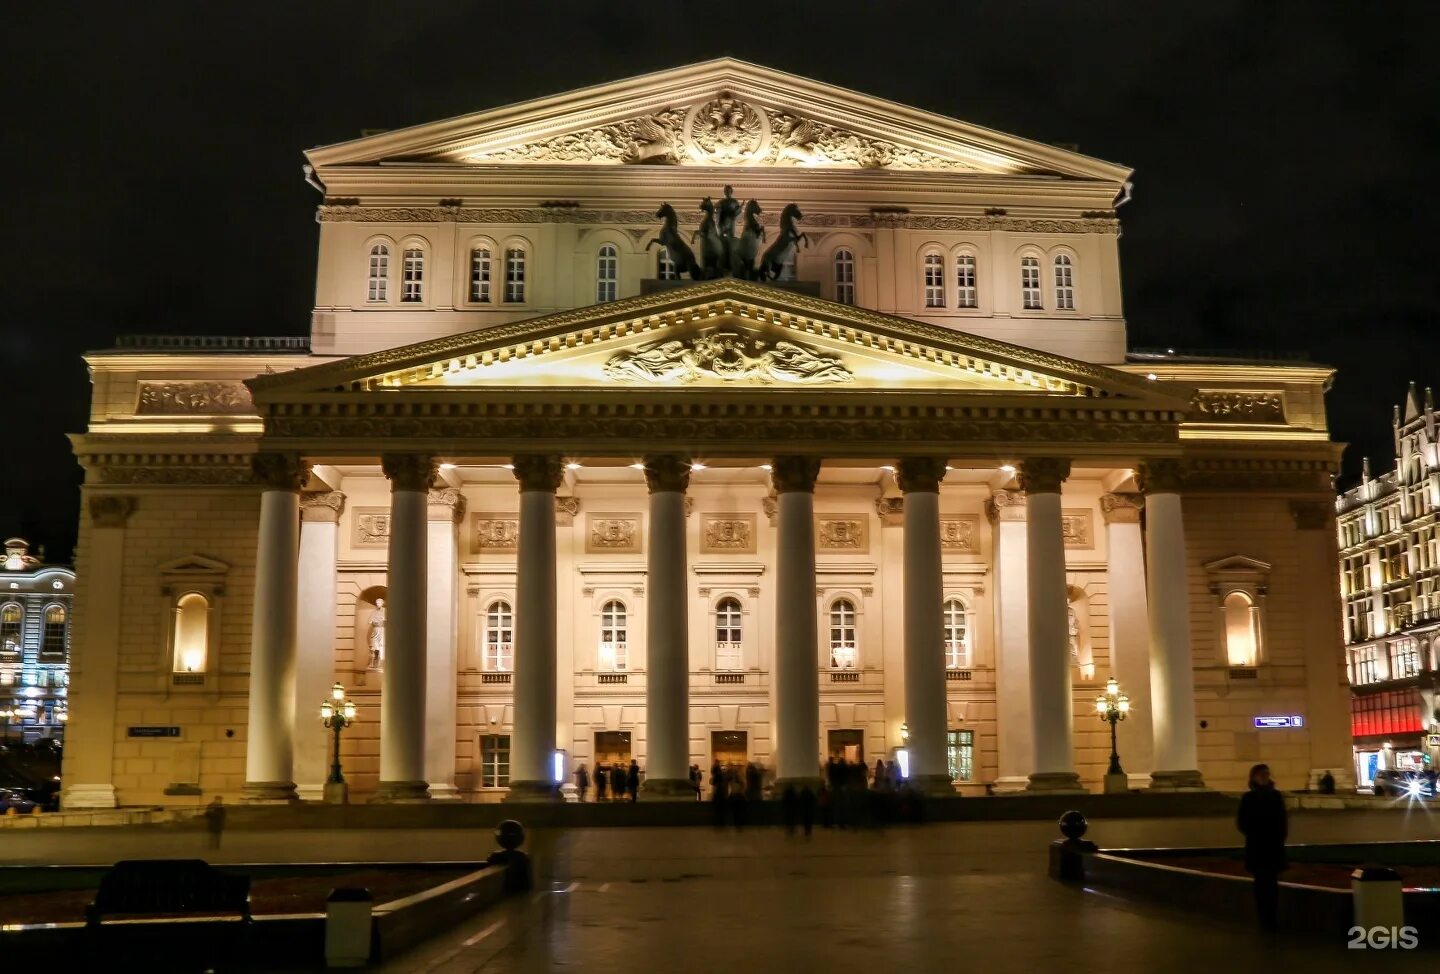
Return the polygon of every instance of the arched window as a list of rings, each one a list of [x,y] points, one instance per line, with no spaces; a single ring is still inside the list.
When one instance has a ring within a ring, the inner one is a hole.
[[[857,643],[856,612],[854,603],[847,599],[842,598],[833,603],[830,612],[830,664],[833,669],[854,669],[857,661]]]
[[[41,649],[42,655],[63,656],[67,647],[68,616],[65,608],[59,604],[48,606],[45,612]]]
[[[613,245],[607,244],[599,249],[596,268],[597,282],[596,299],[598,304],[615,300],[618,295],[618,251]]]
[[[1054,264],[1055,310],[1074,310],[1074,295],[1073,264],[1070,257],[1062,254],[1055,257]]]
[[[505,303],[524,303],[526,299],[526,252],[522,247],[512,246],[505,250]]]
[[[842,248],[836,251],[833,258],[834,300],[838,303],[854,306],[856,298],[855,273],[855,259],[852,250]]]
[[[384,302],[388,300],[389,255],[389,247],[382,243],[376,243],[369,250],[367,299],[372,302]]]
[[[486,611],[484,635],[484,668],[489,671],[508,672],[513,669],[513,612],[510,603],[502,599],[492,602]]]
[[[1257,607],[1248,594],[1236,590],[1226,596],[1223,603],[1226,657],[1230,666],[1245,667],[1257,665],[1259,649],[1259,624]]]
[[[661,280],[676,280],[680,277],[677,265],[671,258],[667,248],[661,245],[657,252],[656,277]]]
[[[732,597],[726,597],[717,604],[715,618],[716,670],[741,670],[742,626],[742,614],[740,602]]]
[[[924,304],[928,308],[944,308],[943,256],[938,253],[930,253],[925,255],[923,263]]]
[[[423,301],[423,289],[425,256],[423,249],[417,246],[412,246],[405,249],[403,253],[402,276],[402,303],[418,303]]]
[[[1043,308],[1040,284],[1040,269],[1039,258],[1032,256],[1026,256],[1021,259],[1021,271],[1022,305],[1025,310],[1039,310]]]
[[[206,671],[208,652],[210,603],[204,596],[194,591],[181,596],[174,605],[173,661],[174,673],[202,674]]]
[[[470,265],[470,301],[474,303],[491,303],[492,260],[491,251],[486,247],[478,247],[471,250]]]
[[[959,599],[951,598],[944,603],[943,614],[945,657],[947,669],[967,669],[970,665],[969,640],[969,628],[966,607]]]
[[[627,613],[625,605],[618,600],[609,600],[602,606],[599,654],[599,668],[603,670],[621,672],[628,669],[628,636]]]
[[[962,253],[957,256],[956,263],[957,298],[956,308],[978,308],[977,270],[976,257],[971,254]]]
[[[11,654],[19,653],[22,644],[23,610],[18,604],[10,603],[0,609],[0,652]]]

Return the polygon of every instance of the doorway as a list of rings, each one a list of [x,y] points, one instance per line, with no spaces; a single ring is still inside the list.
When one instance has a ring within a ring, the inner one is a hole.
[[[863,731],[858,729],[840,729],[827,731],[827,744],[828,756],[832,759],[854,764],[864,764]]]
[[[631,742],[631,733],[626,731],[600,731],[595,733],[595,744],[594,761],[596,766],[607,765],[613,767],[617,765],[627,767],[632,759]]]
[[[744,768],[748,759],[748,741],[747,732],[739,731],[712,731],[711,736],[712,763],[717,760],[723,769]]]

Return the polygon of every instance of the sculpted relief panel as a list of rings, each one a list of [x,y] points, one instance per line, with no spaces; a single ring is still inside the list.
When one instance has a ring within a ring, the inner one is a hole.
[[[388,545],[390,533],[390,513],[388,508],[380,507],[361,507],[354,509],[351,543],[356,547],[384,547]]]
[[[977,537],[978,527],[978,518],[973,516],[962,516],[960,517],[942,517],[940,526],[942,551],[949,553],[974,553],[978,551]]]
[[[1089,549],[1094,547],[1093,524],[1092,512],[1084,509],[1065,509],[1062,513],[1062,532],[1065,548]]]
[[[1282,424],[1286,422],[1283,393],[1277,392],[1198,390],[1191,402],[1198,421],[1217,423],[1277,423]]]
[[[604,372],[608,378],[618,380],[689,383],[704,378],[767,384],[774,382],[802,384],[844,383],[853,381],[854,375],[838,358],[787,340],[769,341],[731,328],[719,328],[687,338],[663,340],[618,353],[605,363]]]
[[[136,413],[146,415],[222,414],[227,415],[255,413],[248,387],[238,381],[159,381],[141,380],[139,386]]]
[[[869,549],[868,518],[864,515],[852,515],[848,516],[821,516],[816,518],[816,543],[819,550],[825,552],[867,553]]]
[[[592,554],[637,554],[641,552],[641,523],[639,514],[591,514],[587,516],[586,551]]]
[[[477,513],[472,515],[470,536],[472,552],[478,554],[503,554],[516,553],[518,549],[518,518],[512,514]]]
[[[756,516],[752,514],[721,514],[704,516],[701,523],[700,551],[704,554],[753,554],[757,551],[756,542]]]

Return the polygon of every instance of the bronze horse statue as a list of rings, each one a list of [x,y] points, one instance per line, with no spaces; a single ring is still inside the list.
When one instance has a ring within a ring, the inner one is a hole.
[[[785,206],[780,217],[780,227],[777,240],[766,249],[756,270],[755,280],[777,280],[783,272],[785,266],[794,256],[802,242],[808,246],[808,236],[797,230],[796,223],[804,217],[796,203],[790,203]]]
[[[665,248],[678,273],[683,274],[687,273],[695,280],[703,280],[703,272],[697,263],[692,249],[682,238],[677,229],[678,217],[672,206],[667,202],[660,205],[655,215],[664,222],[657,236],[648,242],[646,250],[657,244]]]
[[[730,242],[730,273],[735,277],[750,280],[760,279],[755,264],[761,241],[765,239],[767,233],[757,217],[762,211],[759,203],[753,199],[746,202],[743,212],[743,227],[741,235]]]
[[[692,236],[692,242],[698,238],[701,243],[701,267],[706,280],[721,277],[729,267],[728,248],[729,241],[721,235],[717,227],[715,217],[715,205],[710,197],[705,197],[698,208],[705,214],[697,230]]]

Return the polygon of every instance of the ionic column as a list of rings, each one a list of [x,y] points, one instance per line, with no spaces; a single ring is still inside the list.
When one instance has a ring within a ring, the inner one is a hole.
[[[322,700],[328,698],[335,678],[334,642],[336,606],[338,522],[344,506],[345,495],[339,491],[311,491],[300,494],[300,524],[297,593],[298,608],[295,694],[296,722],[293,765],[299,798],[308,801],[321,801],[328,772],[329,735],[317,715]]]
[[[775,719],[777,783],[816,783],[819,775],[819,707],[813,493],[821,462],[817,458],[782,455],[772,462],[772,480],[777,496],[777,560],[775,648]]]
[[[1030,650],[1030,699],[1035,760],[1027,791],[1082,791],[1073,760],[1073,702],[1071,693],[1067,588],[1061,505],[1061,485],[1070,472],[1070,460],[1060,458],[1032,458],[1022,462],[1018,481],[1026,494],[1027,536],[1028,623]]]
[[[997,634],[995,660],[998,769],[995,790],[1002,792],[1022,791],[1027,787],[1034,762],[1030,693],[1026,496],[1019,490],[995,490],[986,505],[987,514],[994,526],[997,610],[996,614]]]
[[[557,666],[555,493],[563,478],[562,458],[552,455],[522,455],[514,457],[514,472],[520,487],[513,683],[513,733],[511,745],[511,781],[507,801],[558,799],[560,784],[554,781],[552,762],[556,744],[556,716]]]
[[[1148,608],[1145,581],[1145,564],[1140,519],[1143,496],[1135,493],[1110,493],[1099,498],[1107,533],[1107,591],[1109,603],[1109,629],[1112,672],[1131,700],[1131,708],[1122,729],[1121,754],[1132,786],[1145,786],[1153,763],[1152,711],[1150,679],[1150,654]]]
[[[438,467],[436,459],[425,454],[384,454],[381,459],[382,470],[391,483],[390,532],[388,555],[385,638],[385,667],[381,697],[380,777],[375,802],[411,802],[429,799],[426,777],[426,629],[428,493]]]
[[[647,764],[644,791],[648,797],[694,798],[693,786],[689,783],[688,636],[685,494],[691,462],[676,455],[645,457],[644,466],[649,495],[649,535],[647,549],[646,618],[646,650]]]
[[[1151,646],[1150,664],[1154,743],[1154,765],[1151,790],[1202,789],[1205,785],[1198,769],[1185,539],[1180,494],[1184,466],[1177,460],[1159,460],[1140,464],[1136,479],[1145,496],[1147,577]]]
[[[427,536],[426,649],[425,773],[431,799],[457,801],[461,798],[455,784],[457,704],[457,630],[458,592],[457,527],[465,512],[465,498],[457,488],[430,489],[427,498]]]
[[[252,458],[253,471],[262,484],[255,574],[252,622],[245,798],[253,802],[277,802],[297,800],[293,771],[293,735],[295,707],[299,517],[299,491],[308,473],[307,466],[294,454],[262,453]]]
[[[903,523],[903,637],[905,721],[909,727],[910,783],[923,791],[945,794],[955,791],[948,775],[945,743],[947,718],[943,618],[943,584],[938,486],[946,471],[944,458],[903,458],[897,466],[897,480],[904,494]]]

